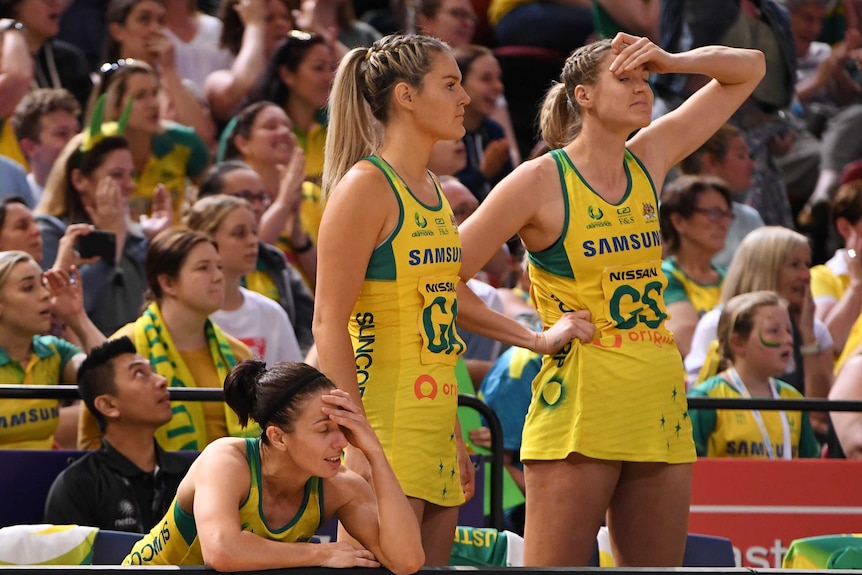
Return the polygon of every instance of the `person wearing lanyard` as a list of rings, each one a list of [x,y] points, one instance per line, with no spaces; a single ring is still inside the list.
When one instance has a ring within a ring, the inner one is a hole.
[[[793,333],[786,302],[772,291],[755,291],[732,297],[724,307],[718,323],[718,338],[721,363],[718,374],[688,391],[688,397],[709,397],[732,398],[769,397],[779,399],[798,399],[803,396],[793,387],[774,377],[785,372],[793,353]],[[727,410],[691,409],[690,414],[696,448],[698,456],[779,458],[820,457],[820,448],[814,436],[807,414],[797,410]]]

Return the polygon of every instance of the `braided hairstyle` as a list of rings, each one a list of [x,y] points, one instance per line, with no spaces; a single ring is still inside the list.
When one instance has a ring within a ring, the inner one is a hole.
[[[581,116],[579,107],[572,96],[577,85],[595,85],[601,68],[601,64],[611,49],[611,40],[602,40],[584,46],[574,51],[565,62],[560,78],[547,92],[541,109],[539,122],[542,137],[551,149],[561,148],[574,139],[581,130]]]
[[[394,87],[401,81],[417,89],[422,89],[424,77],[430,72],[436,55],[450,50],[447,44],[435,38],[413,34],[387,36],[377,41],[369,48],[355,48],[343,58],[337,70],[330,98],[330,111],[326,142],[322,192],[324,200],[332,189],[355,163],[376,150],[382,137],[382,128],[389,119],[391,98]]]

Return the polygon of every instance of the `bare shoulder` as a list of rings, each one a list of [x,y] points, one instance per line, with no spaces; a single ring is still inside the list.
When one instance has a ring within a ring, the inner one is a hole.
[[[345,202],[354,203],[381,199],[387,196],[393,196],[390,184],[385,174],[369,161],[360,161],[350,169],[332,190],[328,202]]]
[[[524,162],[517,167],[496,186],[491,192],[491,197],[499,190],[504,190],[498,194],[503,196],[506,192],[523,194],[523,190],[529,190],[531,196],[535,197],[536,193],[558,189],[560,178],[556,162],[549,152],[539,157]]]
[[[325,504],[327,508],[327,513],[334,513],[346,504],[350,502],[356,502],[357,497],[365,497],[372,494],[371,488],[367,481],[356,473],[342,466],[337,474],[331,478],[323,479],[323,485],[326,496],[325,499]]]
[[[208,444],[195,461],[194,466],[204,467],[208,467],[212,465],[232,465],[241,464],[247,467],[247,461],[245,440],[243,438],[227,437],[222,437]]]

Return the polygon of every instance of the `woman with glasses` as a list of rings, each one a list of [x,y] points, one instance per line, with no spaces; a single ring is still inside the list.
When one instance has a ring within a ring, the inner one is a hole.
[[[184,79],[177,70],[174,45],[165,32],[165,9],[164,0],[109,0],[106,17],[108,34],[105,52],[105,64],[101,69],[102,75],[101,82],[91,99],[93,103],[106,89],[107,75],[116,70],[115,64],[122,65],[123,61],[130,59],[146,63],[152,67],[159,82],[159,113],[161,118],[174,120],[183,125],[193,128],[198,137],[209,145],[215,138],[215,128],[208,112],[193,91],[186,86]]]
[[[724,270],[712,264],[711,259],[722,249],[734,215],[730,207],[731,201],[729,192],[723,181],[716,178],[684,176],[672,182],[663,189],[660,210],[660,224],[664,255],[662,270],[668,282],[663,295],[669,318],[665,324],[673,333],[683,359],[687,355],[694,330],[700,317],[718,305]]]
[[[305,194],[316,194],[318,189],[315,184],[305,181],[305,155],[294,134],[294,125],[282,107],[268,101],[259,101],[245,107],[229,124],[222,135],[218,156],[219,160],[240,160],[257,173],[262,182],[266,197],[261,196],[256,203],[263,211],[260,218],[260,236],[262,241],[284,250],[301,269],[312,287],[316,273],[316,248],[310,235],[304,228],[301,221],[302,200]]]
[[[727,271],[721,293],[721,303],[724,304],[736,295],[761,290],[773,291],[787,301],[793,330],[793,356],[781,378],[808,398],[826,398],[832,384],[833,340],[826,325],[815,318],[815,307],[810,287],[811,276],[810,269],[811,248],[805,236],[783,227],[767,226],[753,231],[741,243]],[[700,318],[692,339],[691,350],[684,360],[690,383],[699,382],[717,373],[718,362],[717,328],[721,312],[721,305]],[[824,434],[826,430],[826,419],[823,413],[809,413],[816,433]]]
[[[258,245],[258,256],[255,268],[244,275],[243,286],[278,302],[287,313],[297,338],[302,353],[307,354],[313,343],[312,324],[314,300],[301,274],[286,258],[283,252],[262,239]],[[240,160],[228,160],[212,166],[204,177],[199,188],[200,199],[219,194],[224,194],[244,199],[251,204],[260,239],[263,233],[262,219],[272,202],[258,173]]]
[[[472,4],[469,0],[422,0],[419,4],[417,14],[417,29],[423,34],[441,39],[454,49],[472,44],[478,19]]]
[[[115,122],[129,109],[128,119],[122,132],[129,145],[133,160],[134,189],[128,199],[132,219],[136,221],[142,216],[159,217],[162,206],[157,202],[156,189],[162,186],[168,191],[174,221],[179,221],[187,201],[187,189],[210,164],[209,150],[193,128],[162,119],[160,111],[160,96],[162,88],[158,74],[150,65],[141,60],[120,60],[103,68],[103,77],[99,92],[105,95],[104,118],[106,122]],[[105,126],[105,130],[117,130],[120,125],[112,123]]]

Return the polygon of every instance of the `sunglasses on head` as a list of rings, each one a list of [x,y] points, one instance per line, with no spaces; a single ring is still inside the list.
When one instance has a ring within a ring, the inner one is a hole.
[[[114,62],[105,62],[100,66],[100,70],[102,81],[102,86],[104,87],[113,73],[129,64],[133,64],[135,60],[131,58],[125,59],[121,58]]]

